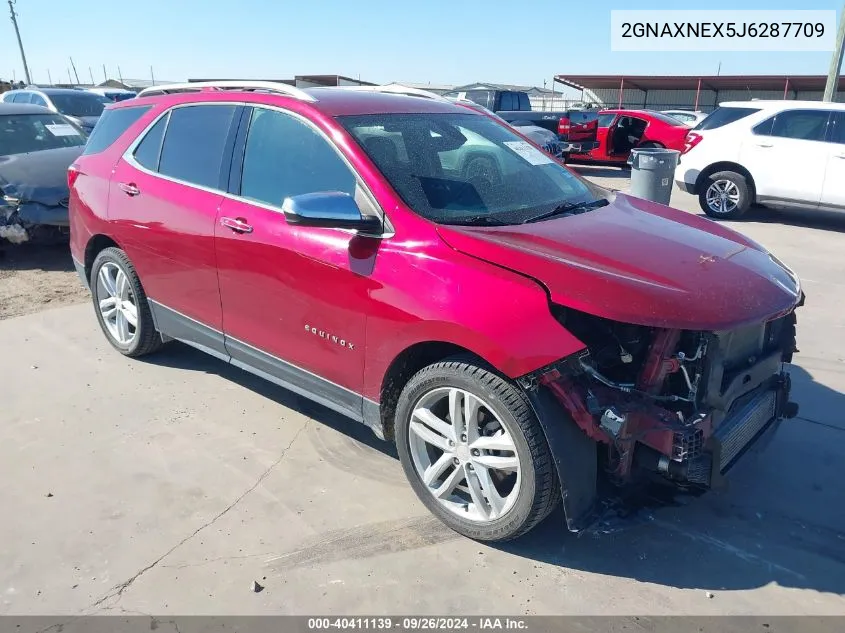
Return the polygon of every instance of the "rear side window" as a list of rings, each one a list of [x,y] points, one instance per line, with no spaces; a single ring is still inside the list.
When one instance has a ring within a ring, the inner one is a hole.
[[[759,111],[759,108],[739,107],[717,107],[711,114],[697,125],[693,130],[707,130],[719,128],[739,120]]]
[[[149,110],[151,106],[140,106],[142,107],[124,108],[112,110],[105,110],[97,122],[87,141],[83,155],[99,153],[111,146],[127,129]]]
[[[158,171],[162,142],[169,115],[169,114],[159,119],[153,127],[149,130],[135,150],[133,155],[136,161],[144,167],[152,171]]]
[[[514,98],[515,94],[508,92],[502,92],[500,95],[500,100],[499,109],[503,111],[512,111],[518,109],[518,101]]]
[[[31,96],[30,103],[34,105],[42,106],[43,107],[47,107],[47,103],[40,95],[33,93]]]
[[[273,110],[254,108],[244,154],[241,182],[241,196],[280,208],[285,197],[309,193],[339,191],[355,196],[357,182],[353,172],[324,137],[309,126],[292,116]]]
[[[177,108],[172,111],[162,147],[159,163],[159,173],[188,183],[220,190],[221,168],[226,142],[236,109],[234,105],[197,105]]]
[[[825,110],[786,110],[764,121],[753,128],[754,134],[776,137],[815,141],[824,141],[830,112]]]

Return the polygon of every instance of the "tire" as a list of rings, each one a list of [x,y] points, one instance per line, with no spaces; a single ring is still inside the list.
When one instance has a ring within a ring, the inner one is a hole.
[[[702,210],[710,217],[718,219],[737,219],[744,215],[753,203],[753,196],[745,177],[738,173],[731,171],[720,171],[712,174],[705,178],[699,189],[699,203]],[[719,200],[725,204],[722,211],[716,207],[721,207]],[[724,191],[726,197],[722,198],[719,192]]]
[[[397,406],[395,428],[397,449],[405,474],[418,497],[428,509],[450,528],[467,537],[482,541],[506,541],[525,534],[550,514],[560,500],[560,487],[555,467],[541,426],[524,394],[517,386],[470,359],[459,357],[428,366],[413,376],[402,390]],[[477,402],[476,423],[467,425],[465,438],[457,434],[448,414],[453,394],[465,394],[457,398],[463,412],[468,402]],[[448,429],[452,430],[455,448],[446,450],[436,448],[422,439],[417,431],[422,424],[441,444],[448,443]],[[442,436],[423,423],[415,409],[437,414]],[[427,485],[422,478],[431,469],[435,473],[442,459],[446,468]],[[436,498],[434,488],[447,489],[451,480],[457,487],[442,500]],[[494,446],[511,446],[513,449],[473,449],[472,445],[479,441]],[[478,489],[470,484],[470,477],[482,488],[482,506],[477,505]],[[502,469],[480,465],[480,461],[502,464]],[[493,497],[489,492],[490,483],[496,489]]]
[[[94,260],[89,281],[95,312],[101,328],[109,343],[124,356],[139,357],[153,352],[159,349],[163,343],[160,335],[156,330],[147,298],[134,267],[124,251],[112,246],[101,251]],[[130,324],[132,312],[128,304],[134,306],[135,325]],[[121,315],[127,330],[122,330],[120,323]],[[113,291],[125,299],[116,301]],[[109,309],[120,302],[121,308]],[[130,335],[128,339],[121,336],[122,332]],[[115,324],[106,315],[115,317]],[[114,283],[108,285],[106,278]],[[126,281],[121,281],[120,273]]]

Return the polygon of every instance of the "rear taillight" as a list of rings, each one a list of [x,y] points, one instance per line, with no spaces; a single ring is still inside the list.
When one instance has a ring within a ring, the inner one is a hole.
[[[558,130],[558,135],[568,135],[570,130],[570,121],[568,117],[562,117],[559,119]]]
[[[68,169],[67,174],[67,181],[69,189],[72,189],[80,173],[79,169],[76,164],[72,164]]]
[[[685,139],[684,146],[680,154],[685,154],[693,148],[700,143],[703,137],[699,134],[692,132],[688,132]]]

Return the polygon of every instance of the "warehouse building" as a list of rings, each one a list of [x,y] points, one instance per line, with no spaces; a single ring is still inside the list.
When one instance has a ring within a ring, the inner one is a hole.
[[[557,75],[554,82],[562,87],[580,92],[579,101],[604,107],[659,110],[684,109],[711,111],[721,102],[760,99],[822,100],[827,76],[817,75],[784,76],[780,75],[655,76],[593,75]],[[835,101],[845,101],[845,83],[840,76]]]

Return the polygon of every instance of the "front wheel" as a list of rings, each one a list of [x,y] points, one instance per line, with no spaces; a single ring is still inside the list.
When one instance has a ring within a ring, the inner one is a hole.
[[[486,541],[509,540],[528,532],[554,509],[560,497],[559,484],[551,455],[539,422],[521,390],[517,386],[474,362],[457,359],[434,364],[421,370],[405,386],[398,402],[395,433],[398,453],[405,473],[419,499],[449,527],[470,538]]]

